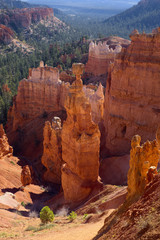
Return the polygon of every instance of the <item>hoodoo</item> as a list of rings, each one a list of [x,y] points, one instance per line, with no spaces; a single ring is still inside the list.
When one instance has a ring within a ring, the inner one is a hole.
[[[97,181],[99,172],[99,158],[100,136],[100,132],[98,126],[92,121],[91,114],[91,106],[83,91],[83,86],[81,78],[81,74],[83,73],[83,64],[73,64],[73,72],[76,76],[76,81],[70,86],[69,93],[66,99],[65,106],[67,113],[67,118],[63,125],[62,134],[62,158],[65,163],[62,168],[62,185],[64,193],[65,200],[68,202],[76,202],[80,201],[84,199],[88,196],[92,189],[94,185]]]
[[[121,51],[122,47],[126,48],[130,43],[130,41],[119,37],[107,37],[109,38],[105,38],[98,42],[98,43],[91,41],[89,47],[89,52],[88,61],[85,67],[85,72],[94,76],[106,75],[108,72],[109,65],[114,62],[115,58],[120,51]]]
[[[61,119],[57,117],[54,117],[51,124],[48,120],[47,122],[46,120],[45,125],[43,132],[43,138],[44,136],[43,145],[43,155],[41,160],[43,165],[45,166],[47,170],[44,174],[44,179],[49,182],[56,183],[61,183],[61,176],[62,156],[61,137],[62,128],[61,125]]]
[[[131,201],[135,200],[140,197],[143,193],[147,183],[147,173],[151,171],[149,170],[154,168],[157,169],[158,161],[159,163],[160,151],[160,138],[159,133],[160,129],[157,130],[156,140],[152,141],[153,142],[148,141],[143,144],[142,146],[140,145],[141,139],[140,135],[135,135],[132,139],[131,143],[130,160],[130,168],[128,172],[128,190],[127,201]]]

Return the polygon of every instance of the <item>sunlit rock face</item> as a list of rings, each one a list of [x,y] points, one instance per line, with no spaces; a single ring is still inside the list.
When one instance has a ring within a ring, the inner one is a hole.
[[[108,72],[109,65],[114,62],[115,58],[117,55],[117,54],[121,52],[122,47],[126,48],[130,43],[130,41],[119,37],[110,37],[103,39],[103,41],[104,42],[100,41],[97,43],[92,41],[89,46],[89,52],[88,61],[85,67],[85,72],[94,76],[106,75]]]
[[[43,62],[41,62],[39,67],[37,68],[30,69],[28,78],[20,81],[18,89],[17,94],[13,101],[13,105],[10,109],[8,113],[8,118],[7,125],[6,129],[9,142],[14,147],[15,151],[31,160],[37,170],[40,174],[43,173],[42,168],[41,159],[43,151],[43,130],[46,120],[51,121],[56,116],[61,118],[62,122],[66,117],[66,112],[64,106],[64,102],[67,95],[70,84],[62,82],[59,78],[59,72],[57,68],[45,66]]]
[[[138,31],[134,31],[130,36],[132,41],[130,46],[125,50],[118,54],[113,65],[110,66],[105,97],[105,101],[104,120],[106,132],[106,148],[109,155],[120,155],[128,153],[130,149],[130,142],[133,135],[138,134],[142,137],[142,142],[146,141],[147,139],[152,140],[154,139],[154,133],[155,133],[159,123],[160,105],[160,73],[159,69],[160,61],[160,30],[158,29],[151,34],[139,34]]]
[[[60,183],[60,173],[56,179],[52,170],[50,175],[43,172],[44,166],[48,169],[51,168],[50,162],[52,166],[54,162],[49,160],[52,152],[51,148],[46,151],[44,145],[50,144],[54,147],[54,140],[57,144],[58,139],[56,135],[53,134],[53,126],[48,123],[43,133],[43,129],[46,121],[53,122],[54,117],[60,117],[62,124],[66,117],[65,100],[69,93],[69,88],[70,84],[66,82],[62,82],[59,78],[59,72],[57,68],[45,66],[43,62],[40,62],[40,66],[37,68],[30,69],[28,78],[20,81],[18,89],[17,96],[14,97],[13,104],[8,113],[8,119],[6,129],[9,142],[14,148],[17,153],[29,159],[35,167],[39,173],[43,175],[45,180],[53,182]],[[89,89],[85,86],[81,85],[81,91],[83,96],[86,100],[86,106],[89,106],[89,116],[94,122],[98,124],[103,120],[104,104],[104,100],[103,87],[100,85],[96,91]],[[43,148],[45,152],[43,160],[41,161],[43,153]],[[56,167],[60,170],[61,163]],[[49,133],[53,136],[50,138]],[[78,115],[78,108],[76,111]],[[59,170],[55,171],[59,173]],[[49,154],[48,159],[47,154]],[[80,111],[79,115],[81,115]]]
[[[130,168],[128,172],[128,190],[127,201],[132,201],[136,199],[142,195],[146,186],[148,182],[148,171],[150,174],[151,170],[157,169],[158,161],[159,163],[160,153],[160,140],[159,135],[160,129],[158,129],[157,133],[156,140],[152,141],[153,142],[148,141],[146,142],[142,145],[140,145],[141,139],[140,135],[135,135],[132,139],[131,143],[130,160]]]
[[[80,201],[84,199],[88,196],[92,189],[94,185],[97,181],[99,172],[99,156],[100,136],[100,132],[97,124],[92,121],[91,112],[91,106],[83,91],[83,86],[81,78],[81,74],[83,73],[83,64],[73,64],[73,72],[76,76],[76,80],[70,87],[68,95],[65,102],[65,106],[67,113],[67,118],[63,125],[62,134],[62,158],[65,163],[62,168],[62,186],[64,193],[65,200],[68,202],[76,202]]]
[[[28,79],[24,79],[20,82],[17,95],[14,101],[13,106],[10,110],[8,116],[8,122],[12,124],[12,130],[16,130],[19,126],[20,128],[24,121],[25,122],[35,118],[43,114],[47,114],[54,111],[60,111],[64,109],[64,101],[68,91],[68,87],[69,83],[64,83],[59,80],[59,72],[57,68],[49,67],[43,65],[42,61],[39,66],[41,67],[30,69]]]

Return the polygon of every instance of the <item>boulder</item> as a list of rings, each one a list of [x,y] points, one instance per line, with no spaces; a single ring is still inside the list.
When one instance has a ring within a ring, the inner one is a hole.
[[[27,164],[26,166],[23,166],[21,174],[21,182],[24,187],[27,185],[31,184],[32,182],[32,178],[30,168]]]

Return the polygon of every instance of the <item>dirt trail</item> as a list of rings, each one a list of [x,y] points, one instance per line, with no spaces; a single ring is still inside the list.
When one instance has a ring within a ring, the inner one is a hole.
[[[31,233],[30,231],[30,237],[27,232],[25,233],[27,234],[22,237],[18,238],[13,238],[11,239],[22,240],[29,240],[54,240],[91,240],[97,233],[104,224],[104,220],[106,217],[106,216],[110,214],[114,210],[110,210],[107,215],[106,215],[97,222],[93,223],[80,224],[74,225],[74,223],[71,223],[67,226],[65,225],[57,228],[56,225],[53,229],[49,230],[45,230],[38,233]]]
[[[73,227],[66,229],[63,231],[55,232],[54,230],[50,231],[49,232],[38,236],[32,237],[31,236],[30,240],[42,240],[40,239],[47,240],[90,240],[96,235],[99,230],[103,225],[104,224],[104,220],[99,221],[101,222],[96,223],[84,224],[79,226]]]

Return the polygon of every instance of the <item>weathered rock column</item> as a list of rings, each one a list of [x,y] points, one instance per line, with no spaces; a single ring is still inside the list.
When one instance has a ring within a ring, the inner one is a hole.
[[[73,72],[76,76],[76,81],[72,84],[70,88],[69,93],[66,99],[65,106],[67,113],[67,120],[64,122],[62,132],[62,158],[65,163],[62,168],[62,186],[64,193],[65,200],[68,202],[76,202],[80,201],[84,199],[88,196],[97,180],[99,172],[99,158],[100,136],[100,132],[97,124],[93,123],[91,116],[91,106],[83,91],[83,86],[81,78],[81,74],[83,73],[83,64],[73,64],[72,68]]]
[[[61,137],[62,126],[61,128],[61,119],[57,117],[54,117],[52,121],[52,124],[48,121],[45,122],[45,126],[43,132],[44,139],[43,144],[43,155],[41,160],[43,165],[45,166],[47,170],[44,174],[44,178],[45,180],[53,183],[57,183],[57,184],[61,183],[61,176],[62,156]]]
[[[147,183],[147,174],[150,168],[154,166],[157,170],[157,167],[160,155],[160,129],[158,129],[156,136],[156,140],[152,141],[153,142],[148,141],[146,142],[141,146],[140,147],[141,138],[139,135],[135,135],[132,139],[131,143],[130,160],[130,168],[128,172],[128,190],[127,201],[131,202],[137,199],[143,194],[145,187]]]

